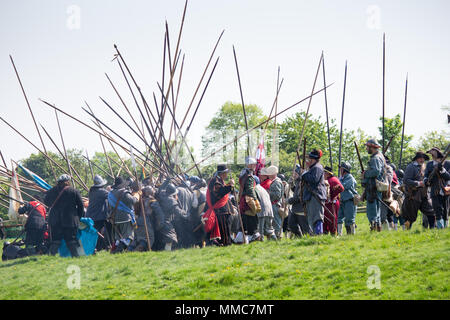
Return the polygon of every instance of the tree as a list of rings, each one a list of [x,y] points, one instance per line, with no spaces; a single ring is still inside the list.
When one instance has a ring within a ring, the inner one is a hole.
[[[392,164],[399,165],[401,144],[402,132],[403,124],[399,113],[393,118],[385,118],[385,125],[384,123],[385,138],[384,143],[385,149],[392,137],[392,141],[388,149],[385,154],[389,157]],[[408,161],[403,161],[403,159],[409,159],[414,153],[414,149],[410,145],[414,135],[404,135],[404,136],[402,158],[402,167],[408,163]],[[378,127],[380,135],[382,135],[382,126]],[[379,144],[384,145],[381,138]],[[380,122],[382,119],[380,116]]]
[[[450,135],[448,132],[442,131],[441,132],[435,131],[432,131],[425,133],[425,135],[420,138],[418,145],[418,149],[425,152],[429,150],[434,147],[439,147],[443,152],[447,146],[450,142]]]

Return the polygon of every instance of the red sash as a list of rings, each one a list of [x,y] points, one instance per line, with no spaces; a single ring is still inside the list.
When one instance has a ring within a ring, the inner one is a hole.
[[[213,206],[211,202],[210,189],[209,191],[209,187],[207,190],[206,199],[208,205],[208,209],[202,218],[208,218],[205,222],[205,232],[210,233],[210,240],[219,239],[221,238],[218,222],[216,215],[215,210],[225,206],[227,203],[229,198],[229,194],[227,194],[218,201]]]

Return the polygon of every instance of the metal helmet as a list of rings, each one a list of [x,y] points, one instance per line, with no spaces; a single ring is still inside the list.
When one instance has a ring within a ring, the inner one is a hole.
[[[345,161],[341,162],[341,163],[339,167],[343,169],[345,171],[349,173],[350,173],[352,167],[350,163]]]

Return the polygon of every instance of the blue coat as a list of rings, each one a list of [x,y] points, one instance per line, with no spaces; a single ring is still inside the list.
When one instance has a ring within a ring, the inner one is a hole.
[[[347,173],[339,179],[344,188],[344,190],[340,195],[341,201],[346,201],[354,198],[355,197],[353,196],[357,194],[356,187],[356,181],[353,176],[349,173]]]
[[[325,201],[327,198],[327,193],[325,184],[324,179],[324,173],[323,166],[318,162],[302,175],[302,178],[309,187],[305,187],[303,191],[303,201],[307,201],[311,200],[312,196],[311,190],[317,195],[319,199]]]
[[[384,172],[384,168],[385,160],[383,155],[379,151],[376,153],[371,155],[368,165],[369,166],[367,170],[366,170],[364,174],[364,178],[365,182],[366,182],[371,179],[373,180],[377,179],[381,181],[383,180]]]

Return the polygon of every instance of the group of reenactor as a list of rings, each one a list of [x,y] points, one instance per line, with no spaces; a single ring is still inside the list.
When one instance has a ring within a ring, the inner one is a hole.
[[[361,181],[364,191],[360,196],[350,163],[344,161],[339,164],[339,177],[335,176],[331,168],[321,164],[323,152],[317,149],[310,150],[305,160],[305,169],[298,164],[289,180],[274,166],[259,168],[255,158],[247,157],[244,170],[240,171],[238,185],[229,176],[229,167],[221,163],[209,181],[193,176],[179,175],[155,186],[148,177],[141,182],[117,177],[111,187],[99,176],[95,176],[93,185],[89,191],[89,203],[83,203],[80,193],[69,184],[70,178],[67,174],[60,177],[56,186],[47,192],[43,202],[52,211],[48,220],[48,231],[40,217],[45,217],[42,206],[36,201],[30,202],[21,209],[20,213],[34,213],[29,220],[27,236],[30,242],[42,242],[45,231],[50,239],[49,253],[55,255],[63,238],[73,257],[77,255],[77,230],[80,218],[85,216],[93,219],[95,228],[101,233],[96,250],[108,249],[113,253],[126,251],[169,250],[209,245],[226,246],[236,243],[281,239],[282,234],[296,236],[329,234],[342,235],[344,226],[348,234],[355,234],[357,227],[355,221],[358,202],[367,201],[366,211],[371,231],[398,229],[398,222],[405,229],[410,229],[417,218],[418,210],[422,212],[424,228],[444,228],[448,226],[450,177],[450,162],[445,160],[448,151],[444,154],[439,148],[433,148],[425,153],[419,150],[404,171],[398,170],[380,150],[381,146],[375,139],[369,139],[365,145],[370,158],[367,169],[361,173]]]

